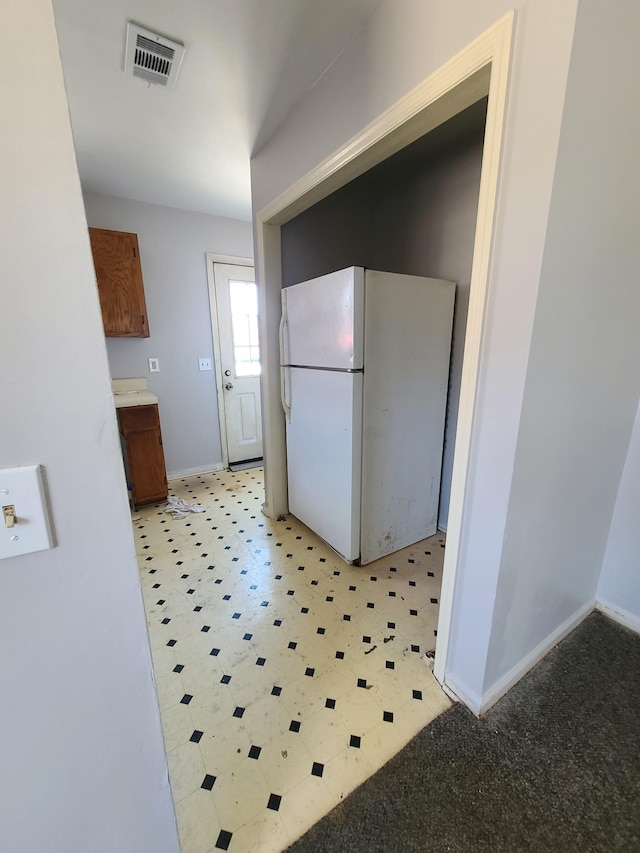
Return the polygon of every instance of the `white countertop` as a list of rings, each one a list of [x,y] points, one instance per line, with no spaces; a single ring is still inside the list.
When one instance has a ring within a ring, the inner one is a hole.
[[[146,405],[154,405],[158,403],[158,398],[147,389],[147,380],[141,377],[139,378],[124,378],[112,379],[111,382],[115,406],[117,408]]]

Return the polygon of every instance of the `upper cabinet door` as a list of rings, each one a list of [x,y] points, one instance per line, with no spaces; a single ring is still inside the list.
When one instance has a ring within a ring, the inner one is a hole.
[[[102,312],[105,335],[109,337],[149,337],[149,331],[137,235],[132,233],[89,228],[90,238]]]

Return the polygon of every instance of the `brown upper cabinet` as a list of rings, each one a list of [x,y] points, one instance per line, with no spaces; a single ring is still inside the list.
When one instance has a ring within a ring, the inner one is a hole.
[[[106,337],[149,337],[149,331],[137,235],[132,233],[89,228],[90,238]]]

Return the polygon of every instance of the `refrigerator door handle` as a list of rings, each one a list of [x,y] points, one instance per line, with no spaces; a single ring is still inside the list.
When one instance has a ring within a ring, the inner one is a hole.
[[[286,290],[283,290],[281,296],[282,308],[279,326],[279,336],[280,358],[280,364],[284,366],[287,362],[285,355],[285,327],[287,323],[287,309]]]
[[[286,389],[286,372],[287,368],[285,365],[285,328],[287,321],[287,312],[286,291],[282,290],[282,312],[279,327],[280,361],[281,389],[281,402],[288,424],[291,419],[291,409],[287,402]]]
[[[287,403],[286,386],[286,372],[289,368],[285,366],[281,366],[280,370],[281,374],[281,400],[283,409],[286,417],[287,423],[290,423],[291,419],[291,406]]]

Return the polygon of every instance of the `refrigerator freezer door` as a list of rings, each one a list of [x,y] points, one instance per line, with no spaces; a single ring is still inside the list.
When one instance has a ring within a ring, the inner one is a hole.
[[[364,269],[356,267],[351,267],[289,287],[282,291],[283,307],[283,322],[281,338],[282,364],[348,370],[361,369],[363,365],[364,287]]]
[[[327,542],[350,563],[360,556],[360,498],[361,464],[362,400],[363,374],[299,368],[290,368],[289,402],[292,416],[287,426],[287,445],[289,508],[292,513]]]

